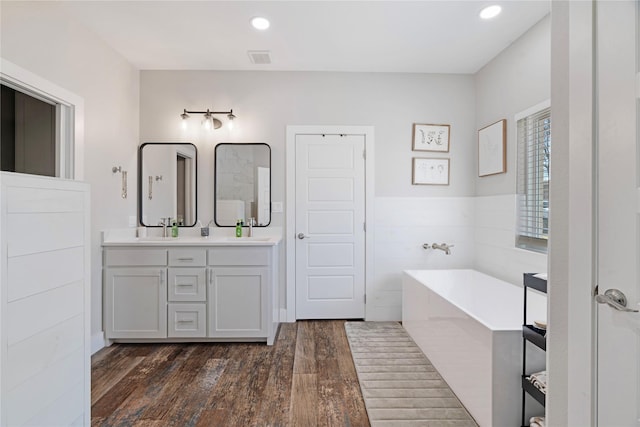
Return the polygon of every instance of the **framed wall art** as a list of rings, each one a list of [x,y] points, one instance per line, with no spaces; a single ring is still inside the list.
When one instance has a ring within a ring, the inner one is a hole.
[[[483,128],[478,131],[478,173],[480,177],[489,176],[506,172],[506,120],[503,119]]]
[[[412,151],[419,151],[449,152],[450,134],[450,125],[422,124],[417,124],[413,123],[413,140]]]
[[[446,158],[413,158],[412,173],[412,184],[417,185],[449,185],[449,169],[450,159]]]

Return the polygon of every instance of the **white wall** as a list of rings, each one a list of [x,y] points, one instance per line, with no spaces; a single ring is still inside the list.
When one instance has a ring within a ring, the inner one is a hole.
[[[485,177],[475,177],[476,189],[475,212],[475,269],[516,284],[522,283],[522,272],[547,272],[547,255],[516,248],[515,243],[517,207],[516,202],[516,170],[517,148],[514,115],[550,98],[551,53],[550,18],[548,15],[485,66],[475,75],[476,87],[476,128],[478,129],[501,119],[507,119],[507,173]],[[473,146],[477,157],[477,145]]]
[[[425,197],[421,198],[375,197],[375,216],[374,279],[367,296],[367,313],[371,320],[402,320],[402,271],[408,269],[434,269],[469,268],[473,265],[474,255],[474,197]],[[442,251],[422,248],[424,243],[444,243],[454,245],[449,256]]]
[[[128,217],[136,213],[136,153],[138,142],[139,72],[96,36],[68,18],[61,4],[52,2],[0,2],[0,53],[2,57],[84,98],[85,104],[85,180],[91,184],[92,318],[92,334],[102,332],[102,292],[100,231],[107,228],[128,226]],[[121,174],[112,174],[111,167],[118,165],[129,172],[128,199],[121,199]]]
[[[517,205],[516,196],[512,194],[478,197],[474,198],[475,206],[475,224],[474,228],[475,258],[475,268],[490,275],[515,284],[521,284],[523,279],[522,274],[526,272],[547,272],[547,255],[517,248],[515,246]]]
[[[507,173],[484,177],[479,177],[475,174],[476,195],[481,196],[504,194],[516,194],[516,160],[517,149],[513,119],[514,115],[542,102],[550,98],[551,53],[550,16],[547,15],[480,70],[475,74],[476,92],[476,129],[480,129],[501,119],[507,119]],[[477,143],[473,146],[477,157]]]
[[[198,147],[200,165],[198,173],[199,217],[206,224],[213,216],[214,146],[220,142],[266,142],[272,146],[272,201],[284,201],[285,130],[287,125],[366,125],[375,127],[375,177],[376,201],[376,231],[381,230],[375,244],[376,273],[373,295],[368,295],[368,314],[377,319],[400,319],[400,271],[407,268],[443,268],[447,266],[469,267],[472,261],[470,217],[461,218],[455,210],[462,204],[461,213],[468,213],[469,198],[474,192],[475,159],[473,149],[475,142],[475,101],[473,77],[468,75],[393,74],[383,73],[168,71],[141,71],[140,128],[141,142],[191,141]],[[412,123],[446,123],[451,125],[451,153],[411,152]],[[444,157],[452,159],[450,186],[415,186],[411,184],[411,158],[415,157]],[[213,109],[223,111],[232,108],[237,117],[232,133],[226,127],[212,132],[203,131],[200,117],[192,115],[189,130],[182,130],[180,114],[184,108],[191,110]],[[421,246],[427,238],[440,243],[459,241],[461,246],[451,255],[425,253]],[[399,257],[388,240],[392,239],[407,249],[407,257]],[[285,308],[284,257],[282,251],[281,306]],[[276,227],[284,226],[283,214],[274,213],[271,224]],[[392,236],[384,230],[398,226],[403,228],[403,235]]]

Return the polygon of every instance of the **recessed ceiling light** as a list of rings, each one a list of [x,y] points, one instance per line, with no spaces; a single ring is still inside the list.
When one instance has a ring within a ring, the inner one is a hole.
[[[483,19],[490,19],[495,17],[500,14],[502,9],[501,6],[497,5],[494,5],[486,7],[481,11],[479,16]]]
[[[254,17],[251,21],[252,26],[257,29],[260,30],[265,30],[269,28],[270,24],[270,23],[266,18],[262,17]]]

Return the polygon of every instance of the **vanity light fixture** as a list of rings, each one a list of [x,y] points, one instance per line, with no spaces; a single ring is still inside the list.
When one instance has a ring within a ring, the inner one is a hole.
[[[182,119],[183,128],[186,128],[186,124],[191,114],[200,114],[204,115],[203,119],[202,124],[206,129],[218,129],[222,126],[222,122],[217,118],[213,115],[226,115],[229,122],[229,128],[233,128],[232,122],[236,117],[233,113],[232,109],[228,111],[211,111],[208,109],[205,111],[189,111],[184,109],[182,114],[179,115]]]
[[[492,5],[482,9],[479,15],[480,17],[481,18],[487,20],[495,17],[500,14],[502,9],[501,6],[497,5]]]

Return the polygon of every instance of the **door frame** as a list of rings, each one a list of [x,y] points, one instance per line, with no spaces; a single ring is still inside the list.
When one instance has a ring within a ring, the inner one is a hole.
[[[546,409],[547,425],[595,425],[594,411],[595,403],[595,339],[593,296],[595,277],[594,267],[595,245],[594,215],[596,207],[593,192],[595,183],[594,159],[595,143],[593,63],[594,12],[592,2],[576,2],[552,1],[551,47],[551,109],[554,141],[566,142],[554,145],[551,156],[550,213],[550,236],[548,254],[549,265],[548,320],[550,326],[547,347],[548,392]]]
[[[286,127],[285,171],[286,201],[285,220],[285,248],[286,270],[286,322],[296,322],[296,297],[295,274],[296,269],[295,250],[295,226],[296,222],[295,209],[296,202],[295,189],[295,172],[296,162],[295,153],[296,135],[303,134],[336,134],[363,135],[365,139],[365,220],[366,227],[365,238],[365,296],[372,285],[373,274],[374,222],[374,191],[375,171],[374,164],[375,160],[374,153],[374,126],[327,126],[317,125],[303,126],[291,125]],[[365,298],[365,319],[369,317],[368,305]]]

